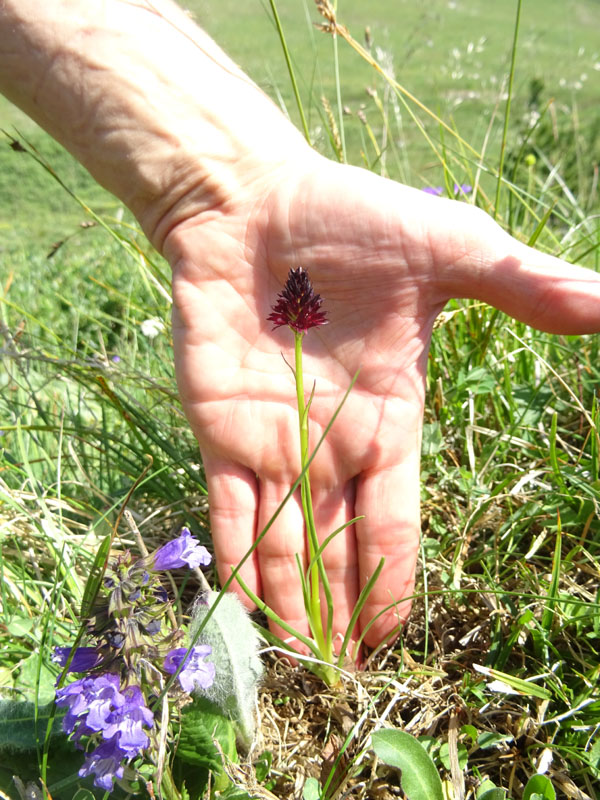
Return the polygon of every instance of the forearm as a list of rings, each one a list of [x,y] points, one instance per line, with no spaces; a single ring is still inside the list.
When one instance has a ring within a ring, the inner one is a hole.
[[[0,90],[74,154],[101,184],[120,197],[137,216],[152,242],[160,248],[166,235],[179,221],[200,210],[224,206],[257,171],[289,160],[290,150],[301,146],[300,134],[247,76],[171,0],[43,0],[0,0]]]

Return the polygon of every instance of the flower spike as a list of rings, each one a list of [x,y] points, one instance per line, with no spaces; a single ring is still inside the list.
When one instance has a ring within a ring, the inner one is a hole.
[[[323,301],[320,295],[315,293],[307,272],[301,266],[290,270],[284,289],[279,295],[270,315],[267,320],[274,323],[274,329],[286,325],[298,333],[304,334],[310,329],[327,323],[326,314],[320,310]]]

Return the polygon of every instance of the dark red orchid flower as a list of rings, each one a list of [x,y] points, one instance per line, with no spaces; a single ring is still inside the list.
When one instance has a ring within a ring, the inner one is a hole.
[[[290,270],[284,289],[279,295],[270,315],[267,320],[274,323],[274,329],[286,325],[295,331],[304,334],[311,328],[326,324],[328,321],[324,312],[320,310],[323,301],[320,295],[315,293],[307,272],[301,266]]]

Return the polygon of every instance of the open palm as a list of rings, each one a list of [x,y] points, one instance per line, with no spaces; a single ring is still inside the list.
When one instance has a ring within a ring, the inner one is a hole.
[[[419,539],[419,463],[428,347],[434,319],[451,296],[474,297],[493,304],[527,323],[552,332],[585,333],[600,328],[600,281],[595,274],[541,254],[508,237],[486,214],[464,203],[437,198],[355,168],[334,164],[311,153],[306,162],[272,170],[213,210],[190,216],[169,235],[164,249],[173,265],[174,329],[177,374],[183,405],[200,445],[208,483],[214,548],[221,579],[227,578],[277,508],[301,470],[294,379],[288,362],[293,358],[293,335],[285,327],[274,332],[266,319],[291,267],[304,266],[323,300],[330,324],[310,331],[303,342],[306,391],[316,386],[310,413],[311,446],[317,443],[358,369],[358,381],[311,466],[311,479],[317,529],[321,539],[355,515],[365,517],[336,537],[323,554],[334,596],[334,630],[345,631],[361,587],[384,556],[385,567],[361,617],[362,628],[387,605],[396,604],[370,628],[366,642],[375,644],[407,617]],[[246,582],[284,619],[302,633],[308,633],[295,554],[306,563],[307,553],[300,499],[292,497],[241,572]]]

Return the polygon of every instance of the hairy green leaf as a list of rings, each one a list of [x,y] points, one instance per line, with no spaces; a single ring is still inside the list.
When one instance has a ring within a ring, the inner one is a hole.
[[[37,720],[35,713],[35,705],[31,702],[0,700],[0,753],[34,751],[44,740],[52,706],[51,702],[45,706],[38,707]],[[52,729],[52,738],[58,741],[62,739],[67,742],[66,738],[60,729],[60,725],[55,724]]]
[[[216,672],[214,684],[202,693],[219,707],[236,725],[238,734],[245,747],[249,747],[254,737],[257,682],[262,674],[262,663],[258,655],[259,637],[247,613],[236,596],[231,593],[224,594],[204,627],[200,627],[219,594],[210,592],[205,603],[198,603],[191,614],[190,638],[198,643],[209,644],[212,648],[212,655],[208,658],[215,664]]]

